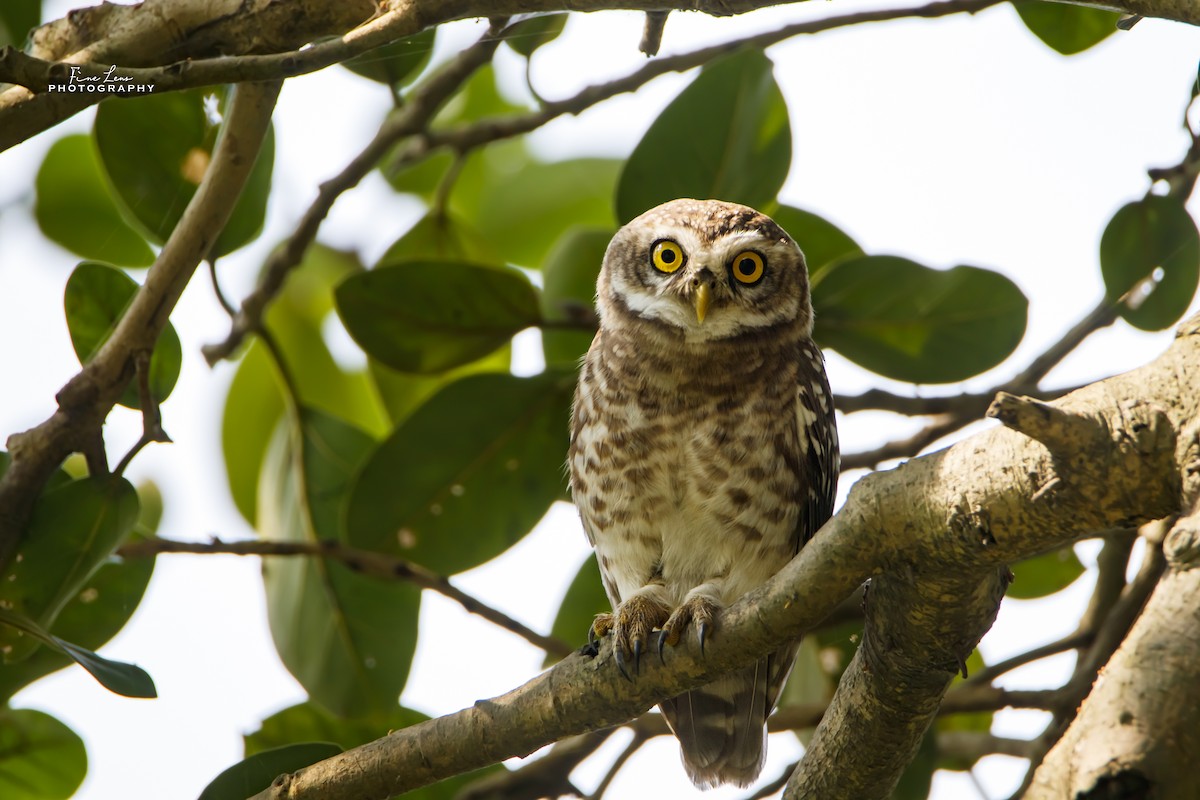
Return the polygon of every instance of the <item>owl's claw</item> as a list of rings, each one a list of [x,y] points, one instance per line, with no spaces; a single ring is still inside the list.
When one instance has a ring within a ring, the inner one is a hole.
[[[715,623],[715,617],[720,607],[715,601],[704,595],[693,595],[674,611],[662,627],[662,634],[659,645],[660,659],[664,645],[676,646],[681,640],[688,625],[694,625],[701,655],[705,654],[705,645]]]
[[[620,605],[614,613],[599,615],[593,625],[590,635],[601,636],[611,632],[614,660],[618,669],[626,679],[633,680],[629,667],[632,662],[633,675],[640,675],[640,660],[655,629],[665,621],[669,614],[669,609],[654,599],[643,594],[635,594]]]

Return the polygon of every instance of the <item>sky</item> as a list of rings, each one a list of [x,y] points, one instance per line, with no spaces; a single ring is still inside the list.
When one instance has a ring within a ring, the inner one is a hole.
[[[965,263],[997,269],[1015,280],[1031,300],[1028,332],[1011,363],[965,385],[980,390],[1017,371],[1092,308],[1102,295],[1097,262],[1099,235],[1115,210],[1147,191],[1146,168],[1177,163],[1187,146],[1180,121],[1200,55],[1200,30],[1149,19],[1082,55],[1062,59],[1025,31],[1012,7],[998,7],[972,17],[864,26],[795,40],[769,50],[792,116],[794,163],[781,197],[839,223],[870,252],[903,255],[939,269]],[[258,560],[228,556],[163,556],[141,609],[102,654],[145,666],[157,683],[160,698],[145,702],[110,695],[80,669],[60,671],[19,693],[13,704],[53,713],[85,738],[91,764],[79,800],[192,798],[220,771],[241,758],[241,738],[264,717],[305,697],[270,645]],[[0,435],[27,429],[53,412],[53,395],[77,369],[61,310],[62,288],[77,258],[40,238],[31,214],[33,178],[43,153],[61,135],[90,129],[90,111],[0,156]],[[233,365],[205,366],[198,347],[222,338],[229,324],[204,280],[189,286],[173,318],[185,348],[183,374],[162,414],[175,443],[146,449],[131,466],[131,478],[153,477],[163,487],[166,509],[159,535],[175,539],[248,538],[254,534],[236,513],[225,487],[219,444],[220,412]],[[335,174],[368,141],[390,104],[383,88],[334,68],[287,81],[276,115],[277,167],[266,232],[255,244],[227,258],[220,269],[226,290],[239,297],[249,290],[267,249],[290,231],[322,181]],[[434,716],[517,687],[540,671],[541,651],[428,592],[422,602],[420,645],[402,703]],[[513,550],[453,582],[536,629],[548,631],[560,597],[589,550],[572,508],[560,504]],[[564,36],[534,56],[533,80],[542,96],[555,99],[640,66],[640,15],[615,12],[573,16]],[[532,140],[546,158],[628,154],[657,113],[690,78],[668,75],[632,95],[548,126]],[[373,175],[339,202],[321,231],[321,241],[375,258],[414,221],[420,210]],[[981,649],[990,662],[1069,633],[1090,593],[1090,574],[1048,602],[1007,601]],[[1045,381],[1048,386],[1073,385],[1139,366],[1167,347],[1172,333],[1145,334],[1119,324],[1092,337]],[[664,54],[845,9],[843,4],[813,2],[725,20],[675,12],[667,23]],[[610,789],[610,797],[697,796],[678,764],[677,745],[665,736],[642,748]],[[1007,797],[1020,779],[1013,759],[992,756],[974,774],[939,774],[933,798]],[[840,420],[844,452],[856,451],[912,430],[912,421],[872,412]],[[829,354],[829,374],[836,392],[852,394],[874,385],[908,391]],[[1013,673],[1004,685],[1040,687],[1068,676],[1072,659],[1065,655]],[[141,432],[137,415],[117,409],[106,427],[110,453],[121,453]],[[1046,717],[1038,712],[998,713],[994,733],[1030,737]],[[575,776],[581,789],[593,789],[624,742],[618,736]],[[801,752],[786,735],[773,737],[764,778],[773,777]],[[502,47],[496,66],[513,97],[524,96],[521,61]],[[536,333],[523,333],[517,342],[515,371],[540,370]],[[466,21],[439,38],[439,53],[461,46],[483,32],[482,24]],[[347,361],[358,357],[335,328],[328,335]],[[738,798],[746,792],[721,788],[706,798]],[[47,18],[63,14],[69,4],[47,3]],[[1093,564],[1095,544],[1081,544],[1080,557]],[[872,0],[852,9],[892,6]],[[842,495],[858,474],[843,475]]]

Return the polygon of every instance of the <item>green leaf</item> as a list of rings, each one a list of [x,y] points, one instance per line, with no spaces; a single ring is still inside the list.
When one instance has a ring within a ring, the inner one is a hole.
[[[0,578],[0,607],[31,618],[41,626],[50,627],[66,603],[76,595],[96,570],[113,552],[133,527],[138,515],[138,498],[133,486],[122,478],[99,476],[73,481],[43,494],[35,504],[26,536]],[[29,656],[37,646],[36,642],[4,629],[0,634],[0,648],[4,653],[6,662],[12,663]]]
[[[467,375],[483,373],[509,373],[511,364],[511,346],[505,345],[480,359],[442,373],[431,375],[421,375],[396,371],[373,359],[369,360],[369,370],[378,393],[394,425],[400,423],[441,388]]]
[[[210,119],[209,110],[218,111],[228,94],[213,95],[211,91],[199,89],[148,95],[99,105],[93,132],[104,168],[125,210],[157,244],[165,241],[174,228],[208,168],[219,127]],[[273,131],[269,131],[245,188],[226,227],[213,246],[211,257],[223,256],[247,243],[261,231],[274,161]]]
[[[95,652],[124,627],[140,603],[153,572],[156,559],[149,557],[125,560],[110,559],[103,564],[86,584],[63,608],[49,631],[56,637]],[[49,647],[40,647],[28,658],[0,669],[0,703],[12,697],[16,692],[42,677],[72,664],[71,656]],[[143,518],[147,503],[143,500]],[[131,538],[140,538],[136,532]],[[138,493],[145,497],[144,490]]]
[[[568,15],[564,13],[540,15],[523,21],[511,34],[505,38],[504,43],[517,53],[527,58],[531,56],[536,49],[552,41],[560,35],[564,29]]]
[[[1064,589],[1084,573],[1085,569],[1076,556],[1073,550],[1070,546],[1039,555],[1013,565],[1015,579],[1009,587],[1007,593],[1008,597],[1019,599],[1034,599],[1044,597]]]
[[[506,150],[491,148],[468,159],[455,184],[450,205],[462,218],[470,222],[503,261],[529,268],[539,268],[562,233],[575,224],[616,229],[611,200],[621,166],[620,160],[585,158],[554,162],[543,162],[529,157],[516,147]]]
[[[710,63],[690,85],[659,115],[632,153],[620,178],[616,196],[617,217],[622,224],[655,206],[674,198],[720,199],[764,209],[772,204],[789,171],[791,156],[791,132],[784,98],[774,79],[772,62],[759,50],[745,49]]]
[[[824,704],[833,696],[834,684],[821,667],[820,643],[811,636],[806,636],[801,641],[794,666],[780,694],[779,707],[794,706],[806,706],[819,703]]]
[[[259,730],[245,737],[247,755],[303,740],[332,742],[347,750],[381,738],[391,731],[398,730],[426,721],[429,717],[416,711],[401,707],[379,710],[369,716],[350,719],[336,717],[313,703],[302,703],[285,709],[265,719]],[[504,772],[504,766],[495,765],[484,769],[450,778],[403,795],[404,800],[455,800],[466,786],[491,773]]]
[[[6,0],[0,7],[0,47],[11,45],[21,51],[30,31],[39,24],[41,17],[41,0]]]
[[[363,715],[395,704],[406,681],[416,642],[420,591],[408,583],[383,581],[359,575],[338,561],[316,558],[294,558],[271,561],[264,566],[270,628],[282,660],[315,702],[342,716]],[[367,434],[333,417],[308,408],[300,414],[301,453],[297,459],[288,429],[281,425],[264,459],[258,504],[258,530],[265,539],[281,541],[338,540],[339,518],[348,484],[374,443]]]
[[[292,271],[282,291],[266,312],[266,327],[281,350],[303,403],[339,416],[378,436],[391,427],[385,410],[366,371],[342,370],[331,354],[322,333],[332,311],[332,286],[346,276],[364,270],[357,256],[318,244],[309,248],[301,264]],[[225,402],[222,420],[222,445],[229,488],[238,509],[252,525],[256,517],[258,477],[270,437],[284,411],[284,387],[273,361],[260,343],[252,342],[238,367]]]
[[[515,269],[450,262],[421,261],[403,263],[352,276],[341,283],[335,293],[338,310],[347,331],[369,355],[398,370],[422,373],[437,372],[474,361],[508,342],[515,333],[540,321],[537,293],[525,276]]]
[[[218,775],[201,793],[198,800],[244,800],[268,788],[279,775],[296,771],[341,753],[342,749],[335,744],[320,742],[309,742],[257,753],[228,768]]]
[[[454,214],[429,212],[385,251],[377,266],[393,266],[406,261],[474,261],[484,263],[499,263],[493,252],[489,242]]]
[[[850,236],[832,223],[813,213],[789,206],[781,206],[772,213],[772,217],[799,245],[804,253],[810,277],[814,280],[827,268],[839,259],[863,255],[863,250]]]
[[[0,796],[8,800],[65,800],[71,797],[82,783],[87,771],[87,755],[82,739],[68,727],[54,717],[36,710],[0,708]]]
[[[594,553],[583,564],[572,581],[560,603],[551,631],[552,636],[568,643],[577,642],[581,644],[585,641],[595,616],[613,610],[605,592]],[[561,659],[556,655],[548,652],[543,665],[547,666]]]
[[[353,485],[346,514],[348,538],[354,546],[403,556],[442,574],[453,574],[486,562],[523,537],[563,491],[563,464],[567,446],[567,427],[574,382],[573,374],[547,373],[527,379],[497,374],[472,375],[448,385],[407,418],[366,462]]]
[[[546,365],[575,369],[590,346],[595,334],[595,313],[593,309],[598,275],[606,248],[614,233],[613,229],[599,229],[587,227],[574,227],[561,237],[548,257],[543,268],[543,290],[541,296],[542,316],[549,324],[580,325],[580,330],[546,328],[541,332]]]
[[[12,630],[57,650],[72,659],[90,673],[98,682],[111,691],[124,696],[138,698],[153,698],[157,696],[154,684],[149,675],[138,666],[105,658],[87,649],[54,636],[28,618],[0,607],[0,625],[6,626],[5,632]]]
[[[818,342],[868,369],[890,378],[917,383],[944,383],[963,380],[1001,363],[1016,347],[1025,331],[1028,302],[1018,286],[1001,274],[977,267],[959,266],[944,271],[934,270],[903,258],[891,256],[864,256],[840,261],[814,284],[813,299],[817,322],[815,333]]]
[[[90,139],[86,134],[68,135],[53,144],[46,155],[37,173],[35,215],[40,229],[47,238],[82,257],[115,263],[130,267],[149,266],[155,255],[143,237],[125,223],[106,183]]]
[[[432,54],[436,29],[432,27],[413,35],[375,49],[342,63],[344,67],[359,75],[380,83],[395,87],[401,86],[418,75],[428,63]]]
[[[74,349],[81,363],[86,364],[109,338],[140,286],[122,271],[106,264],[84,261],[75,268],[67,282],[64,293],[64,306],[68,328]],[[152,396],[160,403],[169,396],[178,378],[182,360],[181,344],[173,326],[168,322],[151,353],[149,383]],[[127,387],[118,402],[127,407],[139,410],[140,403],[136,376]]]
[[[1101,42],[1117,30],[1116,24],[1121,15],[1115,12],[1051,2],[1042,2],[1035,0],[1014,0],[1013,4],[1027,28],[1046,44],[1061,54],[1070,55],[1084,51]]]
[[[931,727],[926,733],[913,760],[906,767],[891,795],[891,800],[926,800],[929,796],[933,774],[936,768],[937,754],[936,736]]]
[[[1181,203],[1172,197],[1150,196],[1128,204],[1114,215],[1102,235],[1100,247],[1100,263],[1108,300],[1115,302],[1131,289],[1160,270],[1161,279],[1151,289],[1150,293],[1120,307],[1120,314],[1129,323],[1142,330],[1161,330],[1175,323],[1187,310],[1195,294],[1200,273],[1200,235],[1193,220]]]
[[[284,709],[264,719],[258,731],[244,736],[247,755],[306,741],[319,741],[336,743],[345,751],[382,737],[390,731],[404,728],[429,719],[425,714],[402,707],[382,708],[367,716],[351,719],[340,718],[313,702],[305,702]]]

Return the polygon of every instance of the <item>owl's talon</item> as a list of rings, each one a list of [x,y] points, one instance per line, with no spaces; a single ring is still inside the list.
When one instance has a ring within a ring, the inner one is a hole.
[[[708,622],[700,622],[697,628],[697,637],[701,655],[705,656],[705,645],[707,637],[708,626]]]
[[[638,639],[633,642],[632,652],[633,650],[633,662],[635,675],[640,675],[640,659],[642,654],[643,648],[642,640]]]
[[[614,643],[614,659],[617,667],[621,675],[628,681],[633,682],[633,678],[629,673],[626,667],[626,663],[622,648]]]

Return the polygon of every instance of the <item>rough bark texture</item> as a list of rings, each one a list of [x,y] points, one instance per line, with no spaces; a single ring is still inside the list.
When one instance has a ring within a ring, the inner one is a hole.
[[[1069,797],[1090,800],[1105,798],[1153,798],[1157,800],[1192,800],[1200,795],[1200,773],[1194,767],[1200,760],[1200,727],[1195,719],[1200,703],[1200,516],[1194,513],[1177,524],[1164,544],[1170,570],[1155,590],[1131,632],[1102,673],[1069,730],[1044,759],[1026,796],[1031,800]],[[1200,480],[1200,461],[1193,461],[1189,473],[1193,481]]]

